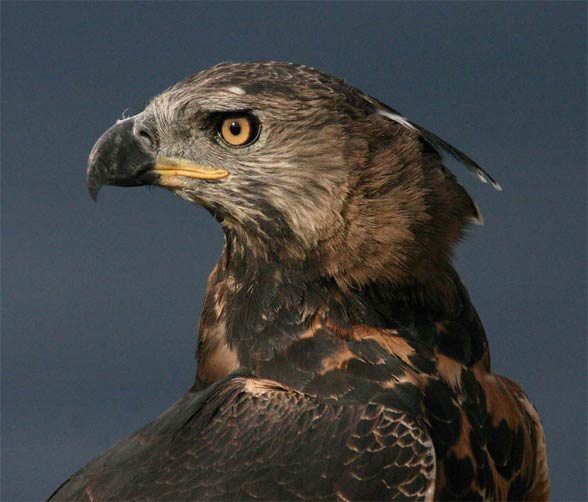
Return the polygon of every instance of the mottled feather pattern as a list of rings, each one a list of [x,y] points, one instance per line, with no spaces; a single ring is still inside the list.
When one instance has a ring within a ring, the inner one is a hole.
[[[387,300],[386,308],[373,312],[357,312],[359,316],[370,318],[375,327],[358,324],[336,317],[341,309],[335,304],[307,319],[306,323],[280,327],[281,317],[268,317],[274,340],[271,354],[263,350],[267,345],[261,331],[241,349],[246,357],[257,353],[257,360],[248,362],[260,376],[277,380],[327,403],[352,404],[370,402],[399,409],[415,417],[423,416],[434,445],[437,459],[436,497],[445,500],[499,500],[532,492],[537,466],[543,462],[544,452],[536,446],[538,437],[543,441],[538,420],[526,411],[531,405],[520,389],[505,385],[505,380],[490,373],[488,346],[482,325],[461,283],[457,281],[456,298],[449,305],[412,312],[400,301]],[[208,322],[215,324],[219,319],[207,319],[201,327],[204,333]],[[222,283],[222,273],[215,277]],[[276,334],[284,329],[283,338]],[[347,312],[356,310],[348,305]],[[358,305],[365,305],[365,298]]]
[[[434,483],[435,459],[432,444],[422,424],[403,412],[376,405],[345,406],[320,403],[306,395],[270,381],[239,377],[228,379],[215,389],[215,393],[204,399],[197,393],[189,394],[159,419],[75,475],[51,500],[128,500],[147,501],[183,499],[192,500],[432,500]],[[129,475],[125,483],[109,484],[110,476]],[[124,468],[133,465],[132,473]],[[309,449],[317,453],[309,456]]]

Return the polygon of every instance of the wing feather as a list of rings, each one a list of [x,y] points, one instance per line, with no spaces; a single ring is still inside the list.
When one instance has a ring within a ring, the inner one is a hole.
[[[273,381],[236,376],[199,393],[189,393],[156,420],[76,473],[53,494],[50,500],[253,500],[432,500],[435,481],[435,455],[430,437],[418,420],[405,413],[379,404],[341,405],[320,402],[305,394],[283,386]]]

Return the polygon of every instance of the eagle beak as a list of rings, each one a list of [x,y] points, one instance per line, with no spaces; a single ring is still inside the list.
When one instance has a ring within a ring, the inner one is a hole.
[[[226,177],[230,174],[226,170],[200,165],[183,159],[162,157],[158,155],[154,145],[135,131],[135,124],[136,116],[117,122],[98,139],[89,156],[87,175],[87,185],[91,196],[95,201],[101,187],[105,185],[123,186],[127,187],[147,185],[159,185],[168,187],[185,188],[189,187],[189,178],[204,180],[218,180]]]
[[[229,175],[228,171],[200,165],[181,159],[174,158],[158,157],[155,165],[151,172],[159,176],[158,183],[163,186],[183,188],[187,187],[185,178],[189,178],[207,180],[216,180],[224,178]]]

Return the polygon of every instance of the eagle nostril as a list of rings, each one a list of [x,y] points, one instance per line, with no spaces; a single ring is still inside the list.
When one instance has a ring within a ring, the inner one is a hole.
[[[144,145],[151,149],[155,149],[156,147],[156,142],[154,138],[146,129],[142,128],[141,128],[137,130],[136,134],[141,141]]]

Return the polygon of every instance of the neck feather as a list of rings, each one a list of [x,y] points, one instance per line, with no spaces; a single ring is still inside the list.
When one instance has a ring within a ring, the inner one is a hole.
[[[210,277],[199,330],[198,367],[198,380],[206,384],[239,367],[254,369],[260,364],[271,360],[305,335],[317,321],[346,330],[358,326],[382,329],[399,329],[409,337],[418,337],[420,342],[434,346],[450,356],[468,365],[487,358],[487,345],[483,329],[466,291],[454,269],[450,266],[441,274],[424,283],[416,280],[399,284],[372,282],[357,289],[332,277],[320,276],[321,264],[313,261],[286,264],[276,255],[268,253],[261,257],[253,253],[233,235],[228,234],[221,257]],[[438,333],[444,330],[432,329],[444,323],[461,326],[439,339]]]

